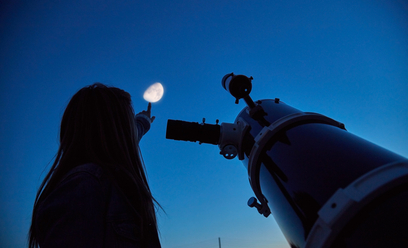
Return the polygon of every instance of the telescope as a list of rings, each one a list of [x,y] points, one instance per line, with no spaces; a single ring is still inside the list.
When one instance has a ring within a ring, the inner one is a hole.
[[[237,116],[234,123],[209,124],[176,120],[168,120],[166,138],[170,139],[213,144],[220,148],[220,154],[227,159],[239,158],[248,171],[249,183],[254,193],[247,203],[265,217],[272,215],[291,247],[301,248],[408,247],[408,162],[406,158],[348,132],[344,124],[321,114],[310,112],[304,112],[286,104],[278,98],[253,101],[250,96],[253,77],[229,73],[222,78],[222,87],[235,98],[235,104],[243,99],[247,105]]]

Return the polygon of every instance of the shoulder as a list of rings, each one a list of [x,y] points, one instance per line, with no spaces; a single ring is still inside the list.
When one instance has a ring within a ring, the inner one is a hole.
[[[58,184],[56,189],[63,189],[65,188],[73,190],[74,189],[80,190],[78,191],[83,191],[82,194],[95,194],[97,191],[100,194],[106,194],[110,187],[111,182],[108,178],[107,174],[102,167],[96,164],[92,163],[88,163],[86,164],[80,165],[70,170],[62,179]],[[82,193],[78,192],[76,193]]]
[[[107,194],[110,186],[110,182],[108,179],[106,174],[103,169],[99,165],[91,163],[79,165],[69,171],[56,185],[50,194],[47,198],[61,198],[62,201],[72,200],[81,198],[86,199],[87,197],[92,198],[104,198],[103,196]]]
[[[108,200],[107,197],[110,191],[111,184],[102,168],[96,164],[88,163],[76,167],[72,169],[59,180],[45,198],[39,202],[39,209],[56,208],[64,207],[65,208],[69,206],[72,207],[76,205],[83,205],[85,202],[90,204],[93,202],[104,202]]]

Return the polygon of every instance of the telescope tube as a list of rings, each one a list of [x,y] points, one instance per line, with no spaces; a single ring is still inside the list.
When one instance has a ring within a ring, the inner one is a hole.
[[[247,169],[251,186],[261,205],[267,204],[291,247],[395,247],[395,244],[408,244],[408,213],[408,164],[405,158],[356,136],[346,131],[343,124],[319,114],[303,112],[287,105],[277,99],[257,101],[266,113],[265,118],[271,125],[264,126],[249,116],[248,106],[238,114],[237,119],[245,120],[251,127],[244,137],[244,157],[243,162]]]

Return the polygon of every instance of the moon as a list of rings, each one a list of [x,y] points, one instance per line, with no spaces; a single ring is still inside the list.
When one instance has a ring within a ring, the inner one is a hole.
[[[148,87],[146,91],[144,93],[143,97],[147,102],[151,102],[153,103],[159,101],[162,97],[164,93],[164,89],[161,83],[157,82]]]

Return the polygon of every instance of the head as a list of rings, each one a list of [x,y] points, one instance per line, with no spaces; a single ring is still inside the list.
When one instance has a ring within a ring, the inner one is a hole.
[[[60,146],[54,162],[38,191],[33,212],[33,217],[37,206],[51,192],[62,178],[74,167],[87,163],[95,163],[102,167],[111,177],[113,181],[124,194],[127,200],[136,211],[143,216],[143,223],[148,224],[156,224],[155,213],[152,196],[147,182],[138,144],[137,130],[134,120],[134,111],[132,107],[130,94],[120,89],[113,87],[109,87],[99,83],[96,83],[81,89],[72,97],[65,110],[62,119],[60,129]],[[35,246],[35,233],[33,233],[34,217],[30,234],[30,246]]]
[[[60,142],[61,162],[69,164],[74,167],[78,165],[90,162],[112,166],[117,165],[133,165],[138,166],[141,162],[136,160],[139,156],[137,140],[137,133],[134,122],[134,112],[132,107],[130,94],[120,89],[112,87],[108,87],[99,83],[81,89],[71,99],[64,113],[61,124],[60,131]]]

